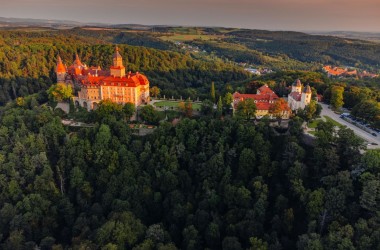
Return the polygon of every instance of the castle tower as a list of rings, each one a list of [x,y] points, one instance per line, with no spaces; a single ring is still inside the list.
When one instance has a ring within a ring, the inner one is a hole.
[[[301,93],[302,91],[302,85],[300,80],[298,78],[292,85],[292,91],[290,92],[296,92]]]
[[[114,55],[113,56],[113,66],[111,66],[110,71],[111,71],[111,75],[115,77],[124,77],[125,75],[125,68],[123,65],[123,61],[122,57],[119,52],[119,48],[116,46]]]
[[[119,67],[123,66],[122,57],[119,52],[119,48],[116,46],[114,55],[113,56],[113,66],[115,67]]]
[[[312,93],[311,89],[309,85],[308,85],[306,86],[305,86],[301,96],[301,104],[303,107],[303,108],[307,105],[309,105],[311,101],[311,97]]]
[[[57,78],[57,82],[59,83],[63,83],[65,82],[66,72],[67,74],[66,68],[62,62],[61,58],[58,54],[57,63],[56,70]]]
[[[83,65],[80,59],[78,54],[76,53],[74,62],[73,63],[74,66],[79,67],[83,67]]]

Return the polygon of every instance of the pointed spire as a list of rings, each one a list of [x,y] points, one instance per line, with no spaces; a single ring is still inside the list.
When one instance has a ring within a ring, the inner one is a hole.
[[[122,56],[120,55],[118,46],[115,47],[115,52],[113,57],[116,58],[122,58]]]
[[[59,54],[58,53],[57,64],[57,65],[60,64],[62,64],[62,60]]]
[[[56,72],[59,73],[64,73],[66,72],[66,68],[62,62],[62,60],[59,54],[57,58],[57,63]]]
[[[78,53],[76,53],[75,58],[75,60],[73,64],[76,66],[83,66],[79,57]]]
[[[117,45],[115,48],[115,52],[113,56],[113,66],[116,67],[124,67],[123,64],[123,59],[119,52],[119,49]],[[125,76],[125,73],[124,74]]]
[[[309,85],[308,85],[304,87],[304,91],[302,92],[307,93],[312,93],[311,89]]]
[[[297,79],[293,84],[293,86],[301,87],[302,84],[301,83],[300,79]]]

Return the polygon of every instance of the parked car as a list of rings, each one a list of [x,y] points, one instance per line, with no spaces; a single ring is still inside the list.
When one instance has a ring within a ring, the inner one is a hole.
[[[376,137],[378,135],[376,133],[372,133],[372,135]]]

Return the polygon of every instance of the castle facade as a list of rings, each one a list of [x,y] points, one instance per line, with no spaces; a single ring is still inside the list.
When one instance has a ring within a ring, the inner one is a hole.
[[[99,66],[95,67],[89,67],[82,63],[78,55],[76,57],[72,65],[67,67],[63,64],[61,58],[58,56],[56,71],[58,83],[64,83],[78,89],[77,94],[73,99],[76,106],[80,106],[90,110],[96,109],[102,100],[110,100],[113,102],[120,104],[132,103],[136,106],[149,103],[149,81],[146,76],[138,72],[134,73],[130,72],[126,73],[125,67],[123,64],[123,59],[119,52],[118,46],[116,47],[113,57],[113,63],[109,70],[102,70]]]
[[[308,85],[304,87],[299,79],[298,79],[292,84],[291,89],[291,91],[288,96],[288,100],[289,106],[292,110],[304,109],[309,103],[310,105],[312,92],[310,86]]]
[[[242,94],[236,91],[233,95],[233,100],[232,107],[235,112],[239,103],[239,102],[243,101],[247,99],[253,99],[256,106],[256,112],[255,114],[256,118],[260,119],[265,116],[270,116],[268,117],[273,118],[273,116],[270,112],[271,107],[279,98],[274,91],[267,86],[269,85],[263,85],[262,87],[258,88],[256,94]],[[291,115],[291,111],[288,105],[285,100],[281,107],[282,112],[281,115],[282,119],[289,119],[290,115]]]

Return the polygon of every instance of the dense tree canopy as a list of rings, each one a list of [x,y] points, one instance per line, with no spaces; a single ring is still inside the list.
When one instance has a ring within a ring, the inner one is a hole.
[[[118,116],[124,109],[103,104],[96,111],[99,115],[95,127],[76,129],[65,128],[49,108],[39,105],[34,96],[29,96],[22,107],[15,103],[2,108],[0,122],[0,235],[1,249],[33,248],[37,246],[44,249],[54,248],[153,249],[157,248],[184,249],[308,249],[313,247],[331,249],[374,248],[380,244],[380,234],[378,222],[379,195],[379,151],[368,151],[363,157],[360,153],[362,142],[354,136],[351,130],[342,128],[335,133],[330,123],[319,123],[315,147],[303,144],[300,122],[295,118],[290,124],[290,133],[278,134],[264,121],[255,124],[243,120],[202,118],[196,120],[184,119],[175,126],[168,123],[161,124],[153,134],[145,137],[134,136],[123,118]],[[151,105],[138,112],[149,119]]]
[[[299,116],[289,121],[289,128],[283,131],[271,126],[266,118],[255,122],[251,120],[256,107],[252,101],[242,102],[237,111],[244,119],[213,116],[224,104],[230,104],[232,90],[220,85],[228,81],[233,86],[249,78],[242,70],[232,65],[195,59],[190,55],[139,47],[121,46],[127,67],[132,70],[141,70],[150,77],[152,84],[160,86],[163,94],[194,94],[195,89],[205,96],[210,97],[210,83],[214,81],[218,105],[206,100],[202,104],[201,113],[206,116],[190,119],[185,117],[177,123],[161,122],[156,110],[150,104],[136,109],[136,116],[147,122],[158,124],[153,134],[139,137],[126,121],[135,111],[131,105],[123,106],[105,101],[100,104],[97,110],[89,113],[78,110],[77,114],[90,117],[91,126],[81,127],[64,126],[59,115],[47,106],[48,95],[46,91],[52,82],[55,56],[59,50],[65,61],[69,61],[76,50],[86,63],[108,66],[114,46],[99,43],[96,37],[91,39],[65,31],[52,34],[2,32],[0,56],[0,103],[16,100],[0,107],[0,249],[258,249],[377,249],[380,244],[380,150],[364,150],[363,141],[347,128],[337,128],[330,122],[319,122],[313,142],[301,132],[303,121]],[[261,78],[285,93],[286,86],[300,76],[320,93],[331,91],[329,100],[336,98],[329,80],[323,81],[320,73],[290,72],[277,73]],[[378,110],[368,108],[376,103],[377,94],[373,94],[369,100],[361,98],[361,91],[337,85],[344,103],[346,98],[358,115],[363,108],[378,116]],[[263,82],[248,81],[246,90],[252,91]],[[311,104],[306,111],[306,119],[316,112],[316,107]],[[241,40],[245,36],[244,32],[237,34]],[[161,45],[155,40],[151,40],[152,44]],[[119,40],[128,39],[120,35]]]
[[[32,32],[0,31],[0,104],[5,104],[7,101],[43,90],[47,90],[52,83],[52,79],[56,78],[55,73],[56,59],[59,53],[63,61],[68,66],[73,62],[75,53],[79,54],[82,62],[90,66],[100,66],[107,69],[111,64],[114,45],[106,43],[102,40],[93,36],[87,37],[78,33],[77,29],[72,31]],[[161,94],[169,97],[173,96],[179,99],[181,95],[185,98],[190,97],[194,99],[200,96],[208,96],[209,83],[213,81],[218,89],[224,81],[235,82],[247,81],[250,77],[249,73],[236,66],[218,61],[206,61],[194,58],[191,54],[186,54],[149,48],[120,45],[120,52],[124,59],[124,63],[129,71],[138,71],[147,75],[152,86],[157,86],[162,89]]]

